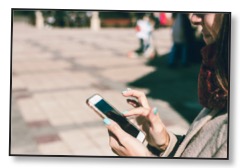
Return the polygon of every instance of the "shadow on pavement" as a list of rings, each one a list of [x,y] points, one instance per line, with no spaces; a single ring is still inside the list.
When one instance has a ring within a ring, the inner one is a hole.
[[[196,116],[200,111],[202,107],[198,104],[197,87],[197,82],[200,65],[199,63],[193,63],[187,67],[178,66],[173,68],[169,68],[167,64],[167,60],[168,54],[156,57],[155,59],[151,60],[146,64],[149,66],[155,66],[156,70],[140,78],[135,81],[128,83],[129,86],[149,89],[147,96],[156,99],[160,99],[168,102],[171,106],[173,108],[184,118],[190,123],[191,123]]]

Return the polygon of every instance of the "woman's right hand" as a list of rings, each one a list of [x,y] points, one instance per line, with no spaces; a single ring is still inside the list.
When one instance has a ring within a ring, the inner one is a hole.
[[[127,90],[122,92],[123,96],[128,97],[133,97],[137,98],[138,102],[136,102],[132,100],[127,101],[135,108],[126,112],[122,113],[125,117],[136,116],[138,121],[140,121],[139,123],[142,128],[142,129],[146,134],[146,138],[148,142],[151,146],[153,146],[162,151],[165,151],[169,143],[169,135],[164,124],[162,122],[157,112],[157,108],[152,108],[150,107],[147,99],[144,93],[136,90],[128,89]]]

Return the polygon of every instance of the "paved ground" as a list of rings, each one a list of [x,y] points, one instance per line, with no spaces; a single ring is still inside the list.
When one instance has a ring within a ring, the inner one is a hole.
[[[188,127],[189,119],[183,114],[176,112],[179,106],[175,106],[179,101],[183,101],[181,97],[176,101],[154,96],[158,93],[156,87],[147,87],[153,85],[153,81],[157,78],[163,80],[163,83],[171,86],[170,91],[176,89],[183,90],[172,85],[181,82],[181,76],[185,81],[192,81],[192,77],[196,77],[196,68],[195,66],[189,70],[168,70],[164,64],[160,73],[165,73],[158,76],[159,67],[154,66],[154,60],[150,61],[144,58],[136,59],[128,59],[126,55],[128,51],[137,48],[138,42],[135,36],[134,29],[104,29],[98,32],[93,32],[87,29],[45,29],[39,30],[26,24],[17,22],[13,24],[12,55],[12,92],[11,115],[11,154],[44,155],[83,155],[106,156],[114,156],[108,145],[108,137],[107,132],[100,118],[85,104],[85,100],[94,93],[99,93],[112,103],[119,111],[124,111],[131,108],[125,101],[120,92],[128,87],[139,89],[143,91],[149,96],[149,100],[152,106],[157,106],[160,110],[160,114],[169,129],[177,133],[184,133]],[[168,28],[164,28],[155,32],[155,44],[159,54],[158,58],[162,61],[162,57],[169,52],[171,45],[171,30]],[[192,98],[196,96],[193,92],[195,84],[190,82],[191,85],[185,86],[189,89],[185,94],[185,99],[190,94],[190,101],[180,102],[187,107],[198,110],[197,100]],[[169,87],[167,96],[173,98],[177,96],[169,92]],[[174,76],[174,80],[163,79]],[[188,74],[191,78],[188,79],[188,75],[184,79],[184,74]],[[163,91],[168,89],[160,87]],[[182,73],[179,78],[179,72]],[[141,85],[142,81],[146,82]],[[162,86],[160,82],[158,86]]]

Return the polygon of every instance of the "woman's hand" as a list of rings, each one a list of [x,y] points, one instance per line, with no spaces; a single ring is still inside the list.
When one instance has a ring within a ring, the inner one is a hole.
[[[138,156],[142,157],[151,156],[151,154],[145,146],[138,140],[129,134],[122,130],[120,126],[115,122],[114,121],[107,118],[105,118],[104,121],[104,123],[109,131],[109,142],[110,146],[112,149],[112,151],[118,155],[123,156]]]
[[[150,145],[155,147],[162,151],[165,151],[169,143],[169,136],[165,126],[162,122],[158,114],[157,113],[157,108],[150,108],[148,101],[144,93],[136,90],[127,89],[127,90],[122,92],[123,96],[128,97],[133,97],[137,98],[138,102],[137,102],[133,100],[128,100],[128,103],[135,107],[135,108],[129,111],[124,112],[123,115],[126,117],[133,116],[137,116],[138,118],[137,119],[138,123],[142,128],[142,129],[146,134],[146,138],[148,142]]]

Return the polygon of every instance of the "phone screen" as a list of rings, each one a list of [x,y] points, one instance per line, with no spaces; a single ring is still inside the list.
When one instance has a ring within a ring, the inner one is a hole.
[[[139,130],[130,123],[129,122],[125,117],[121,116],[121,114],[120,114],[104,100],[102,99],[96,104],[94,105],[109,118],[113,120],[119,124],[122,129],[131,135],[135,137],[137,137],[139,133]]]

